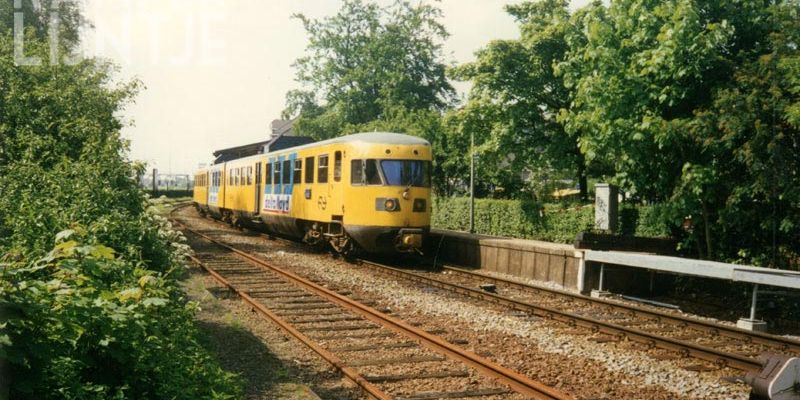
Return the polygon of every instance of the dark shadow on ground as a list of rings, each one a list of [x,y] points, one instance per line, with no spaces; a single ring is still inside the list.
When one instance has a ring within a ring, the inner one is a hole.
[[[200,332],[201,343],[218,361],[225,370],[239,374],[244,382],[246,399],[268,399],[277,398],[277,386],[281,384],[306,384],[318,395],[324,399],[346,399],[353,398],[352,391],[340,386],[333,388],[322,386],[319,382],[341,379],[341,375],[331,368],[325,371],[317,371],[314,366],[294,361],[286,361],[279,358],[264,342],[245,327],[232,323],[202,320],[197,320],[196,324]],[[222,288],[207,288],[215,298],[230,298],[234,295]]]

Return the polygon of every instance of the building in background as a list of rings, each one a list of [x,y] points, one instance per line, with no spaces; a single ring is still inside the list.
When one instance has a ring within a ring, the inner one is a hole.
[[[313,138],[302,136],[297,136],[293,130],[293,124],[295,120],[273,120],[270,125],[270,136],[268,140],[258,142],[214,151],[214,164],[217,164],[240,158],[256,155],[302,145],[314,142]]]

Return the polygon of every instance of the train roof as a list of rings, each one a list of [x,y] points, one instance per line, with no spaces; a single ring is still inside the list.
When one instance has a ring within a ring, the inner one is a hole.
[[[352,143],[386,144],[403,145],[414,145],[431,146],[427,140],[414,136],[403,134],[388,132],[366,132],[342,136],[320,141],[293,147],[285,148],[264,154],[259,154],[227,161],[228,162],[234,162],[258,158],[271,154],[281,153],[333,144]],[[223,164],[216,164],[207,168],[199,170],[215,170],[214,166],[220,166]]]
[[[312,147],[317,145],[321,145],[339,143],[349,143],[358,142],[378,144],[419,145],[430,145],[428,141],[418,137],[404,134],[385,132],[369,132],[367,133],[358,133],[334,138],[323,141],[297,147],[299,148]]]

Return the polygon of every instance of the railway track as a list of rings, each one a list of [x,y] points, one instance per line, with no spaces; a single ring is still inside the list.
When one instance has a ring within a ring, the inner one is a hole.
[[[609,300],[597,299],[568,292],[540,287],[453,267],[445,267],[442,273],[411,271],[377,263],[370,260],[359,260],[361,264],[379,273],[430,287],[438,288],[487,303],[494,304],[562,323],[570,329],[570,334],[592,334],[592,340],[600,342],[618,341],[625,339],[659,350],[647,353],[658,359],[695,359],[700,361],[683,367],[688,370],[700,372],[720,369],[727,367],[743,371],[759,370],[763,364],[756,358],[761,352],[766,351],[797,355],[800,342],[773,335],[747,331],[698,319]],[[493,283],[498,292],[492,293],[479,289],[480,284]],[[301,246],[297,242],[276,238],[294,246]]]
[[[559,290],[535,286],[450,266],[442,268],[451,276],[434,273],[412,271],[383,264],[367,259],[357,261],[383,274],[441,289],[567,324],[577,328],[587,328],[589,333],[600,333],[608,336],[599,338],[603,341],[612,341],[626,338],[649,346],[667,350],[671,353],[657,356],[663,359],[691,357],[710,363],[716,368],[729,367],[744,371],[760,369],[761,363],[756,357],[763,352],[800,354],[800,342],[783,337],[756,332],[751,332],[720,324],[609,300],[595,298]],[[498,293],[492,293],[479,289],[479,284],[488,282],[497,285]],[[700,371],[713,368],[707,365],[690,365],[687,369]],[[270,236],[294,246],[299,244],[291,240]]]
[[[197,254],[191,259],[263,316],[271,320],[329,362],[360,387],[373,399],[413,400],[478,397],[492,399],[571,399],[568,395],[490,361],[443,339],[430,332],[424,331],[350,298],[286,270],[274,266],[248,253],[216,240],[208,235],[183,226]],[[408,391],[418,383],[422,390]],[[428,390],[433,388],[449,388],[446,390]]]
[[[654,322],[666,329],[672,327],[692,330],[694,339],[701,339],[703,334],[718,341],[722,338],[726,343],[715,343],[721,348],[728,346],[732,352],[747,356],[755,356],[759,353],[768,351],[791,354],[800,354],[800,341],[795,340],[785,337],[752,331],[743,330],[732,326],[711,322],[688,316],[663,311],[647,307],[639,307],[623,302],[594,298],[566,291],[531,285],[478,272],[452,266],[443,266],[441,271],[465,278],[465,283],[480,281],[484,283],[488,282],[502,288],[516,298],[530,298],[532,294],[544,297],[547,302],[558,301],[564,297],[575,304],[570,311],[582,310],[587,314],[586,308],[595,305],[605,308],[611,308],[613,312],[612,318],[620,319],[629,316],[633,316]],[[742,351],[743,347],[754,347],[750,350]]]
[[[722,325],[619,303],[575,294],[537,287],[448,266],[445,270],[466,279],[456,279],[442,278],[441,274],[424,273],[409,271],[367,260],[361,260],[362,264],[382,274],[445,290],[566,324],[571,327],[584,328],[593,334],[604,334],[597,341],[617,341],[624,338],[641,343],[649,347],[656,347],[673,352],[657,357],[664,359],[691,357],[711,363],[714,367],[702,364],[691,365],[686,369],[700,371],[728,367],[744,371],[757,370],[762,366],[757,357],[761,352],[769,351],[785,353],[796,353],[800,343],[781,337],[744,331]],[[498,294],[479,289],[479,284],[488,281],[498,285]],[[548,294],[543,301],[540,296],[544,293]],[[514,292],[507,295],[502,292]]]

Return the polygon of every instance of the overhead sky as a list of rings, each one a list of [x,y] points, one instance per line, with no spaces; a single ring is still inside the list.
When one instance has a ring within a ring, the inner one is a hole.
[[[210,162],[212,150],[265,140],[269,136],[269,121],[280,117],[286,92],[298,86],[294,79],[293,61],[304,53],[308,38],[300,22],[290,17],[298,12],[312,18],[321,18],[335,13],[341,5],[341,1],[331,0],[84,0],[87,16],[93,27],[84,34],[85,54],[111,59],[120,67],[120,80],[139,79],[145,88],[122,114],[132,124],[122,132],[131,142],[131,156],[164,173],[190,173],[202,162]],[[520,0],[443,0],[437,3],[444,13],[442,22],[451,35],[444,44],[446,63],[461,63],[474,60],[474,52],[493,39],[514,38],[520,33],[512,18],[504,12],[503,6]],[[571,7],[579,7],[589,0],[572,0]],[[382,4],[389,4],[392,0],[377,0]],[[467,86],[456,85],[462,92]]]

